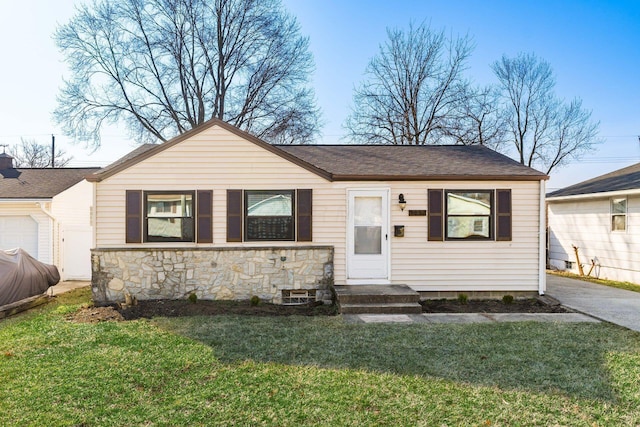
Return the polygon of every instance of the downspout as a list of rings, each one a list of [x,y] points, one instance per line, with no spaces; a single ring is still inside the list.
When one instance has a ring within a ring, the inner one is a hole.
[[[95,181],[91,183],[92,185],[92,204],[90,207],[90,221],[92,229],[92,249],[95,249],[97,245],[97,208],[96,210],[97,202],[97,182]]]
[[[55,234],[56,220],[52,213],[48,210],[46,208],[42,202],[36,202],[36,206],[40,208],[41,211],[51,219],[52,224],[49,245],[50,254],[51,254],[50,264],[56,264],[55,260],[54,247],[54,240]]]
[[[539,288],[539,295],[544,295],[546,291],[546,197],[545,199],[546,191],[546,180],[540,180],[539,213]]]

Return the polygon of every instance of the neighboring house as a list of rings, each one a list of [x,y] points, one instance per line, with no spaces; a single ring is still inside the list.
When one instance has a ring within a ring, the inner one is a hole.
[[[474,295],[531,295],[545,292],[544,200],[546,175],[481,146],[271,145],[226,123],[215,119],[164,144],[143,146],[116,163],[87,178],[96,185],[95,246],[93,253],[93,293],[98,303],[124,300],[126,293],[141,299],[183,298],[194,292],[200,299],[245,299],[255,295],[275,303],[301,297],[330,299],[329,284],[407,284],[417,291],[455,297],[459,291]]]
[[[574,247],[578,247],[578,253],[586,275],[590,270],[592,276],[614,280],[640,283],[640,163],[621,169],[547,194],[549,238],[549,262],[552,267],[579,273]]]
[[[14,168],[12,157],[3,152],[0,156],[0,250],[20,247],[40,261],[58,266],[62,280],[87,280],[91,278],[90,250],[93,246],[93,236],[90,217],[93,200],[92,185],[84,179],[85,175],[96,172],[99,168]]]

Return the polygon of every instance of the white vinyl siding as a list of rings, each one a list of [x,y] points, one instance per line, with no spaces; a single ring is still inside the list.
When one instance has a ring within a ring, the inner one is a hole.
[[[100,248],[137,247],[193,247],[204,246],[225,247],[330,245],[335,247],[334,260],[335,284],[345,284],[346,272],[347,197],[349,189],[390,189],[390,230],[395,225],[405,225],[405,237],[389,237],[391,241],[391,279],[393,283],[407,284],[418,290],[508,290],[538,291],[539,240],[539,181],[507,182],[479,181],[441,182],[331,182],[217,126],[213,126],[97,184],[96,233],[96,246]],[[213,190],[213,244],[179,243],[159,243],[125,244],[125,190],[166,191]],[[513,240],[506,242],[484,241],[463,241],[427,242],[427,216],[407,216],[410,209],[427,210],[427,188],[462,189],[511,189],[513,209]],[[259,190],[288,189],[313,189],[313,242],[256,242],[226,243],[226,189]],[[405,195],[407,205],[403,213],[397,203],[400,192]]]
[[[597,275],[602,278],[640,283],[640,223],[636,220],[640,215],[640,196],[629,196],[627,200],[626,231],[611,232],[611,199],[605,197],[574,201],[548,201],[549,231],[549,255],[551,266],[560,269],[565,269],[565,261],[574,262],[573,272],[578,272],[573,245],[578,246],[580,259],[585,268],[585,274],[589,269],[593,258],[599,266],[592,272],[592,276]]]
[[[495,182],[485,181],[465,182],[393,183],[391,198],[391,225],[405,225],[405,237],[392,239],[392,282],[410,284],[414,289],[423,291],[446,290],[463,290],[496,291],[507,290],[538,291],[539,240],[538,236],[539,182]],[[512,241],[500,241],[474,240],[427,242],[427,216],[406,216],[409,209],[427,209],[427,188],[444,188],[452,190],[489,189],[512,189]],[[399,193],[403,193],[407,201],[406,211],[402,212],[396,202]]]
[[[93,246],[93,236],[91,220],[93,199],[93,184],[83,180],[55,196],[51,204],[51,212],[55,219],[54,238],[55,246],[53,263],[58,267],[62,280],[87,280],[91,278],[90,251]]]

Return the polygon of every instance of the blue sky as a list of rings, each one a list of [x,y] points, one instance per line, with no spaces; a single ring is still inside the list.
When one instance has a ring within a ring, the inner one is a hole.
[[[350,109],[353,88],[361,81],[366,65],[385,40],[387,27],[407,28],[410,22],[428,22],[433,29],[443,29],[454,35],[468,34],[474,41],[475,49],[469,62],[468,77],[480,84],[495,83],[489,64],[504,55],[513,56],[520,52],[532,52],[551,63],[557,78],[556,93],[567,100],[578,96],[600,124],[600,134],[604,142],[598,150],[579,162],[553,172],[548,189],[559,188],[640,161],[640,1],[539,1],[531,2],[496,1],[446,1],[284,0],[285,7],[299,20],[303,34],[308,35],[316,66],[313,81],[325,124],[322,143],[337,143],[344,134],[342,125]],[[104,165],[129,152],[135,145],[117,128],[106,129],[103,134],[103,147],[93,154],[65,138],[50,120],[60,82],[67,71],[51,37],[58,23],[64,23],[73,15],[74,0],[0,0],[0,51],[4,60],[0,66],[0,145],[17,143],[21,136],[49,143],[51,133],[56,134],[56,143],[75,157],[73,166]]]

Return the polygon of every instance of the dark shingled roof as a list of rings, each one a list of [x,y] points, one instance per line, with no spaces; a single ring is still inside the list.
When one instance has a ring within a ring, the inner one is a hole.
[[[28,199],[32,198],[37,199],[41,198],[46,199],[51,198],[83,180],[86,175],[96,172],[99,168],[9,168],[0,170],[0,199]]]
[[[141,146],[121,159],[87,178],[90,181],[99,182],[165,150],[212,126],[218,126],[245,139],[254,144],[310,171],[330,181],[341,180],[434,180],[445,179],[468,180],[535,180],[548,179],[547,175],[523,165],[501,154],[482,146],[408,146],[386,145],[271,145],[260,139],[227,123],[217,119],[211,119],[203,124],[162,144]]]
[[[98,171],[100,174],[104,173],[108,174],[112,169],[117,169],[121,165],[156,147],[158,147],[158,144],[143,144],[119,159]]]
[[[546,178],[545,174],[523,165],[505,156],[483,146],[441,145],[325,145],[277,145],[280,149],[310,164],[331,174],[334,180],[374,179],[381,180],[489,179],[537,180]]]
[[[593,178],[553,192],[547,194],[547,197],[562,197],[588,194],[640,189],[640,163],[624,168]]]

